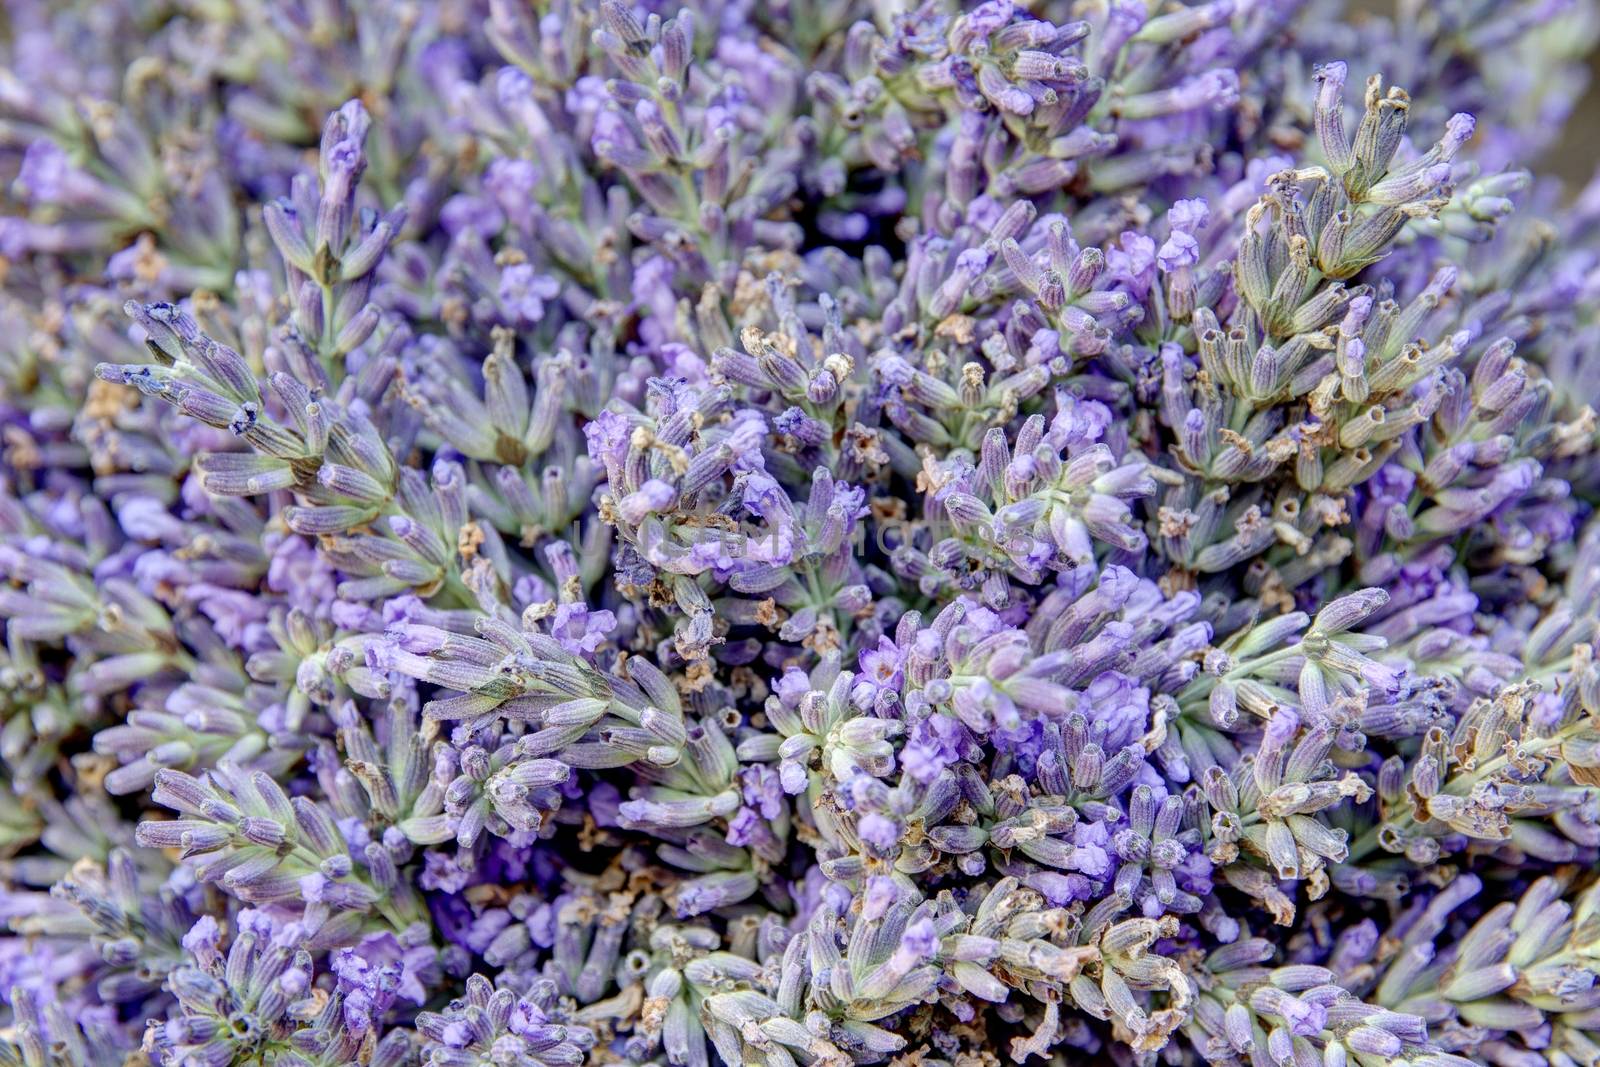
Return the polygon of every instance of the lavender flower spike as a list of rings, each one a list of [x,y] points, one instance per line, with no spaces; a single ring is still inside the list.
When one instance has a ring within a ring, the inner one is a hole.
[[[0,46],[0,680],[0,1066],[885,1067],[1061,1063],[1451,1067],[1600,1065],[1600,284],[1600,184],[1563,192],[1546,164],[1589,143],[1566,119],[1581,100],[1598,0],[1402,5],[1389,17],[1354,3],[947,0],[655,5],[637,0],[192,4],[170,20],[129,2],[12,0]]]

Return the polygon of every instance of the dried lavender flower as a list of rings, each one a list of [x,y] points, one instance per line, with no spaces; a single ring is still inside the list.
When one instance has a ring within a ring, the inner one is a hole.
[[[1600,1063],[1600,470],[1592,386],[1600,337],[1600,183],[1569,196],[1538,172],[1578,98],[1599,22],[1591,0],[1399,4],[1393,19],[1301,0],[906,0],[657,5],[621,0],[394,0],[178,5],[12,2],[0,44],[0,674],[0,1063],[739,1067],[1069,1062],[1554,1067]]]

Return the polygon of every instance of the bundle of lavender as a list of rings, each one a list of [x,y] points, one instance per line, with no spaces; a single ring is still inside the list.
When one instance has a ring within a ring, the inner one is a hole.
[[[1314,1067],[1569,1067],[1600,1064],[1600,441],[1600,183],[1572,196],[1528,171],[1560,137],[1600,23],[1586,1],[1402,0],[1390,19],[1307,0],[687,0],[9,0],[0,87],[0,601],[0,1065],[979,1067],[1009,1063]]]

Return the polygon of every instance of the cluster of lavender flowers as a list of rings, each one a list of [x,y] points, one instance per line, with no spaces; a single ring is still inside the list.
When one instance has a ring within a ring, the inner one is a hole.
[[[1600,182],[1575,194],[1533,176],[1579,96],[1600,15],[1586,0],[1401,0],[1388,18],[1313,0],[563,0],[7,0],[0,39],[0,1067],[451,1067],[1210,1064],[1261,1067],[1595,1067],[1600,1061],[1600,381]]]

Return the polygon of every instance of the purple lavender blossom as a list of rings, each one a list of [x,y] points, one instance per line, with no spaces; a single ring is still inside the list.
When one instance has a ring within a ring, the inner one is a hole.
[[[1590,1064],[1600,1043],[1600,665],[1600,433],[1591,389],[1600,337],[1600,183],[1571,196],[1529,171],[1581,97],[1592,0],[1405,6],[1394,20],[1334,3],[690,3],[277,4],[268,18],[209,4],[156,20],[140,4],[16,1],[0,36],[0,145],[10,194],[0,244],[0,1064],[480,1065],[1022,1063]]]

